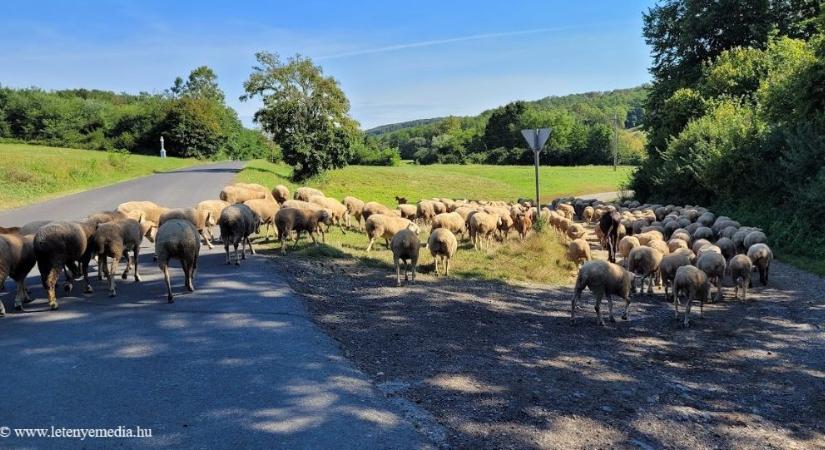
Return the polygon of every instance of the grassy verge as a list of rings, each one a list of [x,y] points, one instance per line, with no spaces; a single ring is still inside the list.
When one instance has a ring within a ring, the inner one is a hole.
[[[469,278],[531,282],[559,285],[569,284],[575,268],[565,257],[566,248],[552,231],[542,233],[532,233],[522,242],[512,232],[506,242],[495,242],[483,250],[474,250],[471,243],[465,240],[460,241],[456,256],[451,260],[450,276]],[[363,232],[352,230],[345,234],[337,227],[332,227],[326,238],[326,243],[314,247],[307,237],[302,238],[295,250],[288,242],[287,257],[320,258],[350,258],[370,267],[392,268],[392,253],[385,245],[383,240],[376,241],[371,252],[367,254],[365,250],[369,240]],[[422,247],[419,262],[419,273],[434,274],[433,258],[428,249]],[[420,235],[421,242],[426,242],[430,231],[425,228]],[[280,244],[274,243],[269,247],[269,251],[280,251]]]
[[[351,166],[330,172],[319,179],[308,181],[306,185],[320,189],[327,195],[340,199],[349,194],[367,201],[378,201],[389,206],[395,206],[394,196],[401,196],[413,201],[423,198],[441,197],[512,201],[520,197],[530,198],[535,195],[534,168],[527,166],[454,165],[441,165],[421,166],[406,164],[395,167]],[[578,167],[542,167],[540,174],[542,202],[561,196],[616,191],[629,177],[634,168],[624,166],[615,171],[610,166],[582,166]],[[238,177],[238,181],[258,183],[270,187],[281,183],[294,190],[297,186],[288,179],[292,169],[282,164],[273,164],[263,161],[251,161]]]
[[[12,208],[55,197],[106,185],[149,174],[177,169],[198,163],[198,160],[173,158],[161,159],[157,157],[124,154],[112,152],[72,149],[23,144],[14,144],[0,143],[0,210]]]

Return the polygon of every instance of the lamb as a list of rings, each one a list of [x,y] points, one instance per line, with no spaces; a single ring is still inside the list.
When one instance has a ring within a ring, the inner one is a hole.
[[[228,266],[230,263],[229,244],[233,244],[235,253],[235,265],[240,265],[240,259],[245,259],[246,245],[249,245],[250,252],[254,255],[255,251],[249,240],[249,235],[253,234],[260,226],[261,222],[261,218],[250,207],[242,203],[231,205],[223,210],[219,220],[221,239],[224,245],[226,258],[225,262]],[[238,244],[241,243],[241,258],[238,257]]]
[[[345,225],[348,215],[347,208],[335,198],[319,196],[315,195],[310,198],[310,203],[316,204],[324,208],[329,212],[332,223],[338,225],[344,235],[346,234]]]
[[[284,203],[285,201],[289,200],[290,196],[289,190],[286,186],[282,185],[277,185],[272,189],[271,194],[276,201],[279,205]]]
[[[436,277],[440,274],[438,266],[439,259],[441,259],[444,270],[444,275],[449,277],[449,271],[450,261],[457,251],[458,243],[454,234],[446,228],[433,229],[429,237],[427,245],[434,259]]]
[[[601,314],[600,306],[603,296],[607,296],[609,317],[610,322],[615,322],[612,304],[612,295],[617,295],[624,299],[626,304],[621,318],[627,320],[630,301],[630,293],[633,282],[633,275],[620,266],[616,264],[600,260],[594,260],[584,264],[578,273],[571,305],[571,324],[575,324],[575,316],[576,304],[585,288],[589,288],[595,298],[595,309],[598,318],[596,322],[605,327],[605,323]]]
[[[652,294],[654,279],[658,272],[663,256],[658,250],[645,246],[642,246],[632,249],[627,258],[627,269],[636,276],[641,278],[641,292],[644,292],[644,285],[645,279],[648,279],[648,293]]]
[[[67,281],[64,287],[65,291],[71,292],[73,280],[83,276],[86,286],[86,292],[91,292],[92,290],[85,268],[88,264],[90,238],[94,235],[94,224],[90,222],[52,222],[41,227],[34,236],[33,247],[43,287],[47,292],[49,305],[52,310],[58,309],[55,290],[60,270],[64,269]],[[77,266],[79,261],[82,266]]]
[[[395,267],[397,279],[397,286],[401,286],[400,275],[400,263],[402,260],[405,264],[404,275],[405,282],[409,281],[408,273],[411,265],[412,277],[412,284],[415,284],[416,270],[420,248],[421,247],[417,231],[406,228],[397,232],[392,238],[391,243],[391,247],[393,255],[393,262]]]
[[[316,196],[320,196],[324,197],[326,195],[321,191],[313,188],[307,187],[299,187],[296,191],[294,195],[294,199],[297,200],[307,201],[308,202],[311,197]]]
[[[621,224],[621,214],[615,211],[613,212],[603,214],[599,220],[598,229],[604,237],[603,246],[606,246],[608,250],[610,262],[615,262],[616,249],[619,239],[618,235],[619,227]]]
[[[275,216],[280,209],[278,202],[273,199],[252,199],[243,203],[247,206],[259,216],[262,225],[266,225],[264,237],[268,241],[270,237],[270,229],[275,227]],[[274,230],[275,234],[277,234],[277,230]]]
[[[459,213],[455,212],[448,213],[443,213],[435,216],[432,221],[432,230],[441,229],[446,229],[457,235],[463,235],[466,233],[467,229],[465,221]]]
[[[4,282],[7,277],[11,277],[17,285],[14,304],[17,311],[23,311],[23,304],[31,302],[25,283],[28,274],[36,263],[36,259],[33,246],[34,235],[24,235],[10,231],[0,234],[0,281]],[[5,316],[5,308],[0,300],[0,316]]]
[[[272,195],[269,191],[265,191],[265,192],[236,185],[230,185],[224,187],[219,194],[219,199],[232,204],[242,203],[248,200],[255,199],[262,199]]]
[[[314,244],[318,245],[315,236],[316,231],[320,232],[323,238],[324,231],[320,224],[330,225],[331,221],[331,217],[327,210],[322,209],[313,211],[312,210],[293,208],[281,208],[276,215],[276,226],[278,233],[278,238],[281,243],[281,252],[286,253],[286,241],[291,231],[295,230],[296,234],[295,246],[297,244],[302,232],[308,233]]]
[[[343,202],[347,210],[348,214],[346,220],[346,224],[349,228],[350,224],[350,218],[353,217],[358,225],[357,228],[361,228],[361,221],[363,214],[365,203],[359,199],[351,196],[346,196],[348,197],[344,197]]]
[[[200,248],[199,235],[197,229],[190,221],[182,219],[171,219],[161,224],[156,235],[155,248],[159,267],[163,274],[167,290],[167,300],[169,304],[174,302],[171,286],[170,276],[168,268],[169,262],[172,258],[179,259],[184,273],[185,281],[185,286],[189,292],[194,292],[193,281],[199,255]],[[224,215],[228,211],[236,209],[240,206],[234,205],[224,209]],[[225,243],[229,241],[224,239]]]
[[[500,216],[496,214],[491,214],[483,212],[476,212],[469,217],[469,233],[475,249],[481,249],[484,241],[489,241],[490,237],[502,222],[502,220]]]
[[[745,238],[743,242],[743,248],[750,249],[754,244],[760,243],[767,244],[767,237],[762,231],[756,230],[749,233]]]
[[[567,258],[577,266],[591,260],[590,244],[584,239],[580,238],[572,241],[568,244],[567,254]]]
[[[717,290],[716,297],[715,295],[717,301],[723,299],[722,288],[722,281],[724,278],[726,266],[726,261],[724,257],[721,253],[711,251],[705,253],[698,257],[696,264],[696,267],[704,272],[707,276],[709,281],[716,286]]]
[[[116,284],[115,277],[121,257],[125,256],[127,260],[127,265],[121,279],[126,279],[131,267],[131,261],[128,252],[132,251],[134,263],[134,282],[141,282],[138,267],[138,259],[142,238],[150,226],[148,222],[140,223],[133,219],[123,219],[99,224],[94,236],[95,250],[98,257],[98,269],[106,276],[109,283],[109,293],[110,297],[116,296]],[[112,258],[111,268],[107,267],[106,260],[107,256]]]
[[[530,213],[523,213],[516,216],[515,224],[515,228],[519,235],[522,242],[532,227],[532,221]]]
[[[213,246],[207,236],[206,231],[210,225],[209,224],[214,222],[211,215],[211,211],[192,208],[179,208],[175,209],[170,209],[162,213],[156,225],[161,226],[167,221],[174,219],[188,220],[195,226],[206,245],[211,249]]]
[[[659,268],[665,292],[665,297],[669,299],[668,288],[671,284],[672,286],[677,271],[679,267],[690,265],[692,264],[693,255],[692,251],[684,249],[667,255],[662,258]]]
[[[417,207],[418,206],[404,203],[398,205],[397,209],[400,213],[400,217],[410,220],[415,220],[417,212]]]
[[[750,258],[745,255],[736,255],[728,262],[728,270],[735,285],[735,298],[739,299],[739,290],[742,289],[743,296],[743,300],[747,300],[747,290],[751,283],[751,275],[753,268],[753,264]]]
[[[773,257],[773,253],[766,243],[756,243],[748,249],[747,254],[754,266],[758,269],[760,277],[760,281],[763,286],[767,286],[769,275],[769,270]]]
[[[689,326],[689,317],[692,301],[697,299],[700,303],[700,317],[703,317],[703,307],[705,300],[709,299],[710,287],[707,275],[702,271],[691,265],[687,265],[678,268],[674,277],[673,290],[673,299],[675,310],[675,317],[678,321],[678,309],[680,293],[685,295],[686,299],[684,323],[685,328]]]
[[[363,216],[366,225],[366,222],[372,214],[380,214],[390,216],[395,216],[400,217],[400,212],[396,210],[389,208],[382,204],[377,202],[372,201],[365,204],[363,210]]]
[[[411,221],[394,215],[374,214],[366,220],[366,230],[369,241],[366,251],[369,252],[377,238],[383,237],[389,248],[389,241],[395,234],[404,229],[408,228],[417,234],[419,230],[418,226]]]

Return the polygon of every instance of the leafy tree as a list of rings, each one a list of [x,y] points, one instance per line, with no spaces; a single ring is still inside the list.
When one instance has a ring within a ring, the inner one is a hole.
[[[314,65],[311,59],[297,55],[283,62],[277,54],[261,52],[256,54],[258,64],[244,84],[246,93],[240,99],[262,98],[263,107],[255,113],[255,121],[281,145],[284,161],[293,166],[293,177],[297,180],[302,180],[327,170],[344,166],[352,156],[351,143],[360,136],[357,123],[348,115],[350,104],[335,78],[323,76],[322,67]]]
[[[492,148],[503,147],[508,148],[523,147],[523,139],[521,136],[519,126],[522,122],[522,117],[527,109],[526,103],[522,101],[516,101],[494,111],[490,116],[485,127],[484,134],[484,142],[487,148]]]

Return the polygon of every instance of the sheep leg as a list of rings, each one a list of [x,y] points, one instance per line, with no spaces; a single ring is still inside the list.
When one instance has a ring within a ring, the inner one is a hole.
[[[366,250],[367,254],[370,251],[375,240],[376,239],[371,237],[369,241],[368,246]]]
[[[118,268],[120,257],[116,256],[112,258],[111,267],[107,272],[106,275],[109,282],[109,297],[116,297],[116,277],[113,275],[118,272]],[[128,252],[126,256],[128,258]]]
[[[47,292],[50,309],[54,310],[58,309],[58,305],[55,290],[59,275],[59,271],[58,267],[51,267],[47,268],[39,267],[41,274],[41,280],[44,288]],[[17,310],[22,311],[22,306]]]
[[[445,276],[449,276],[449,272],[450,258],[448,257],[444,257],[445,275]]]
[[[97,262],[98,268],[98,272],[97,276],[99,281],[102,281],[105,274],[106,264],[106,256],[101,254],[98,254]]]
[[[673,296],[673,302],[675,310],[675,319],[678,320],[678,313],[679,315],[678,308],[679,302],[678,295],[678,291],[676,287],[674,285]]]
[[[595,310],[597,314],[597,323],[603,326],[607,326],[606,325],[602,316],[600,307],[603,295],[603,292],[599,291],[594,292],[595,300]]]
[[[615,318],[613,314],[613,304],[612,297],[609,293],[605,296],[607,297],[608,309],[609,322],[614,323],[616,322]]]
[[[399,259],[394,257],[393,260],[395,268],[396,274],[396,284],[397,286],[401,286],[400,275],[400,268]]]
[[[133,250],[134,266],[134,282],[138,282],[142,281],[138,271],[138,265],[139,249],[139,245],[136,245]]]
[[[205,229],[202,229],[198,231],[199,234],[202,238],[204,242],[208,247],[210,250],[214,247],[213,245],[208,238]]]
[[[192,263],[187,261],[182,261],[182,268],[184,273],[185,281],[185,285],[186,289],[190,292],[194,292],[193,283],[192,285],[193,270]]]
[[[313,232],[309,232],[309,235],[312,241],[313,245],[317,247],[319,245],[315,236],[315,233]],[[321,230],[322,240],[324,235],[322,231]]]
[[[241,259],[245,260],[246,258],[246,246],[247,238],[244,236],[242,236],[240,241],[241,245]]]
[[[230,257],[229,242],[227,239],[222,239],[224,244],[226,258],[225,259],[225,264],[230,266],[231,262]],[[285,252],[283,245],[285,241],[283,239],[282,241],[282,252]]]
[[[623,313],[621,317],[624,320],[628,320],[628,315],[630,302],[630,298],[629,296],[625,296],[624,298],[625,302],[625,307]]]
[[[170,276],[168,268],[168,262],[160,262],[159,265],[164,277],[165,282],[167,290],[167,299],[168,303],[174,303],[171,287],[171,283]]]
[[[232,245],[234,245],[235,265],[239,266],[240,265],[240,261],[238,249],[238,243],[236,242]]]
[[[717,289],[716,301],[722,301],[723,299],[722,286],[722,281],[721,277],[717,277],[715,281],[715,282]]]
[[[253,255],[257,254],[256,253],[253,246],[250,241],[248,236],[245,237],[245,238],[249,248],[251,254]]]
[[[648,294],[653,294],[653,287],[655,280],[655,275],[651,274],[648,274],[646,278],[647,278],[648,282]]]
[[[417,259],[413,259],[411,260],[412,270],[412,284],[415,284],[416,282],[416,275],[417,263]]]
[[[14,305],[16,310],[22,310],[22,305],[27,302],[28,294],[25,285],[25,278],[17,283],[17,288],[16,292]],[[5,315],[5,311],[3,308],[1,300],[0,302],[0,316]]]
[[[435,275],[437,277],[439,276],[438,265],[438,261],[440,258],[441,257],[437,255],[434,257],[434,261]]]

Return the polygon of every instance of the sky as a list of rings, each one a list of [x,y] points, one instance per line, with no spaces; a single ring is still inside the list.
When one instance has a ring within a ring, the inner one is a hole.
[[[323,67],[324,73],[337,79],[351,102],[351,114],[366,129],[382,124],[447,115],[472,115],[514,100],[531,100],[548,96],[632,87],[649,81],[649,51],[641,34],[642,15],[654,0],[590,1],[461,1],[254,1],[44,1],[6,2],[0,14],[0,85],[49,89],[94,88],[125,92],[161,92],[200,64],[213,67],[230,106],[236,109],[248,127],[260,103],[239,101],[258,51],[270,51],[285,57],[300,53]]]

